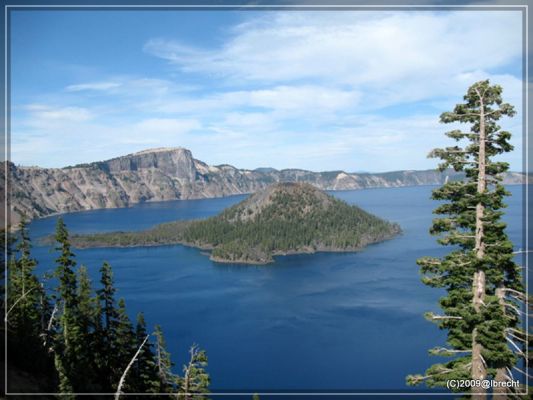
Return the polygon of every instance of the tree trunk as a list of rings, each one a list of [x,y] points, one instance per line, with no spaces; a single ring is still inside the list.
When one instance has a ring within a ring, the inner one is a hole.
[[[504,387],[496,387],[493,391],[493,400],[503,400],[507,399],[508,388]],[[501,306],[503,312],[505,315],[505,311],[504,296],[505,296],[503,283],[501,283],[495,292]],[[500,382],[506,382],[509,378],[507,375],[505,368],[498,368],[495,378],[495,381]]]
[[[484,380],[487,374],[486,370],[486,366],[482,357],[482,346],[477,341],[477,327],[472,334],[472,367],[471,378],[477,380]],[[474,306],[477,312],[479,312],[481,304],[483,300],[485,291],[485,275],[484,271],[477,271],[474,276],[474,283],[473,287],[474,291]],[[473,392],[477,394],[476,399],[486,399],[486,390],[481,387],[473,388]]]
[[[184,392],[185,400],[189,400],[190,399],[189,392],[190,388],[189,390],[190,377],[189,374],[190,370],[190,366],[189,366],[186,371],[184,377],[184,386],[183,388]]]
[[[185,371],[184,376],[184,383],[183,388],[184,392],[185,400],[192,400],[193,396],[189,393],[191,390],[191,373],[197,352],[197,348],[196,345],[193,345],[190,350],[190,360]]]
[[[480,194],[484,193],[486,188],[486,175],[485,177],[486,159],[485,146],[486,146],[485,123],[485,119],[483,98],[478,92],[480,103],[479,142],[478,164],[477,193]],[[487,374],[486,367],[481,354],[483,348],[477,341],[478,329],[474,329],[472,333],[472,370],[471,374],[472,378],[481,380],[485,379]],[[479,201],[476,206],[475,241],[475,254],[477,259],[480,260],[484,258],[484,229],[483,225],[484,205]],[[474,274],[473,281],[473,306],[476,312],[480,312],[482,306],[484,302],[486,287],[485,273],[482,269],[478,269]],[[486,400],[486,390],[481,387],[473,388],[473,392],[477,394],[476,400]]]
[[[164,388],[166,391],[166,376],[163,370],[161,356],[161,351],[160,338],[161,337],[157,336],[157,360],[158,372],[160,383],[160,393]]]

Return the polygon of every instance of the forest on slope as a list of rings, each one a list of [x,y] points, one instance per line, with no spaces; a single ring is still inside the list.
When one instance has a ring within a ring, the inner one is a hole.
[[[318,251],[356,251],[370,244],[391,238],[402,231],[398,225],[383,220],[359,208],[336,198],[308,184],[285,183],[273,185],[252,195],[240,203],[225,210],[218,215],[204,220],[186,221],[177,221],[158,225],[148,230],[139,232],[114,232],[72,236],[73,245],[79,247],[107,247],[152,246],[179,243],[211,251],[211,257],[214,261],[225,262],[267,264],[273,261],[273,256],[300,253],[312,253]]]
[[[32,255],[28,229],[24,221],[16,235],[1,234],[2,264],[7,258],[7,287],[2,286],[2,306],[5,310],[6,330],[0,329],[7,346],[6,362],[7,372],[6,393],[62,393],[61,399],[75,399],[74,393],[102,393],[115,394],[115,400],[125,393],[168,393],[170,397],[178,399],[201,399],[208,390],[210,379],[206,371],[207,363],[206,353],[193,344],[189,350],[189,358],[180,375],[173,372],[174,365],[168,352],[161,326],[156,324],[153,331],[148,327],[143,313],[138,313],[135,322],[130,320],[124,298],[117,299],[111,264],[104,262],[100,270],[100,283],[95,289],[86,267],[77,263],[65,224],[59,218],[54,239],[57,257],[54,273],[40,276],[35,272],[38,262]]]

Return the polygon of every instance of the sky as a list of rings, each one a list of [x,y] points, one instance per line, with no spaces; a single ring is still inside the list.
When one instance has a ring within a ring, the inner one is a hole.
[[[438,123],[440,113],[451,110],[472,83],[484,79],[502,85],[504,100],[516,106],[518,113],[514,118],[500,121],[503,128],[512,132],[515,150],[501,159],[509,162],[513,170],[522,171],[522,19],[520,11],[481,10],[439,11],[382,11],[165,10],[14,10],[11,14],[10,36],[11,98],[11,159],[15,164],[57,167],[102,160],[151,148],[180,146],[191,150],[194,157],[211,165],[226,164],[252,169],[260,167],[382,172],[395,170],[435,168],[439,160],[426,158],[431,149],[455,144],[443,133],[456,127]]]

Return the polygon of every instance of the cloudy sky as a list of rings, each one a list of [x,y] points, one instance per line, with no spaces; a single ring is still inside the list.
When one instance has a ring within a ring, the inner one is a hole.
[[[518,116],[501,124],[514,133],[515,151],[505,157],[514,170],[521,170],[522,21],[520,11],[342,11],[27,11],[12,12],[11,37],[12,106],[11,159],[17,164],[57,167],[105,159],[155,147],[181,146],[190,149],[195,157],[211,164],[227,163],[244,168],[268,167],[319,170],[376,171],[435,168],[437,161],[425,158],[430,149],[451,144],[443,133],[452,128],[438,123],[438,116],[460,101],[470,83],[487,78],[504,87],[504,99],[517,107]]]

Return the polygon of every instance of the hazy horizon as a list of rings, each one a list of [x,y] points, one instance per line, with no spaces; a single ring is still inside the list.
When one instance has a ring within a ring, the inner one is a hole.
[[[512,170],[522,171],[522,16],[520,11],[259,11],[60,11],[12,10],[11,15],[11,161],[24,166],[59,167],[104,160],[156,147],[184,147],[192,151],[194,157],[211,165],[226,164],[245,169],[261,168],[379,172],[435,169],[439,161],[425,157],[432,148],[454,145],[443,133],[455,127],[438,124],[439,115],[461,101],[469,85],[484,78],[503,86],[503,97],[519,111],[516,117],[500,121],[503,128],[512,132],[515,150],[499,159],[509,162]]]

